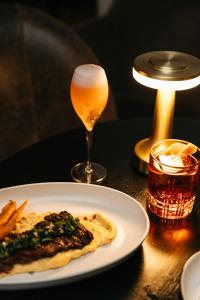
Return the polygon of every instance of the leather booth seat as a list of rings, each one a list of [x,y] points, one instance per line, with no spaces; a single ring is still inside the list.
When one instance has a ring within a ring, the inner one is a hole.
[[[82,125],[72,107],[69,94],[69,87],[73,72],[75,67],[81,64],[90,63],[99,63],[94,53],[78,34],[71,29],[49,15],[36,9],[26,7],[19,5],[12,5],[0,4],[0,159],[3,159],[9,155],[31,144],[50,136]],[[116,119],[116,112],[114,100],[112,96],[100,121],[107,121]]]

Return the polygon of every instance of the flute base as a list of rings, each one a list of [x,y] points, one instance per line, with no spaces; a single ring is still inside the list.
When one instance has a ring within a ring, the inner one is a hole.
[[[104,180],[107,175],[107,170],[101,165],[93,162],[91,163],[92,169],[91,173],[86,171],[87,163],[85,162],[82,163],[79,163],[74,166],[71,170],[71,175],[74,180],[75,181],[81,183],[100,183]]]

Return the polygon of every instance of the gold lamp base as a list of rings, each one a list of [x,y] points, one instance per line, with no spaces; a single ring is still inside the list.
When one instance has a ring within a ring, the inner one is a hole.
[[[148,170],[149,156],[151,145],[150,140],[151,139],[147,138],[140,141],[135,145],[134,150],[134,163],[137,169],[141,172],[145,174],[148,174]]]
[[[151,137],[142,140],[137,143],[134,148],[134,163],[137,168],[144,174],[148,174],[148,167],[150,151],[152,146],[157,142],[162,139],[171,138],[172,134],[173,118],[174,113],[175,91],[162,90],[158,90],[157,93],[155,108],[154,112],[153,125]]]
[[[146,86],[157,89],[157,94],[154,113],[152,132],[150,138],[143,139],[136,144],[134,148],[134,159],[136,167],[142,172],[146,174],[148,173],[148,166],[151,147],[160,140],[164,139],[171,138],[172,133],[175,98],[175,90],[181,90],[188,89],[198,85],[200,82],[200,60],[190,55],[183,53],[171,51],[156,51],[154,52],[148,52],[137,57],[134,62],[133,73],[134,78],[140,83]]]

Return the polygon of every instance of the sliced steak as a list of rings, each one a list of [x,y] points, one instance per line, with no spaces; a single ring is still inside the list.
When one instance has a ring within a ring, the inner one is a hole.
[[[66,236],[64,233],[54,237],[52,241],[40,243],[38,247],[34,248],[30,247],[24,247],[20,249],[16,249],[13,253],[6,258],[0,259],[0,272],[8,272],[12,269],[13,265],[18,263],[21,264],[26,264],[33,261],[43,258],[47,257],[51,257],[60,252],[66,251],[70,249],[81,249],[92,241],[93,237],[93,234],[85,228],[82,224],[78,223],[71,236]],[[64,219],[72,216],[66,212],[62,212],[59,214],[52,214],[44,218],[44,220],[35,225],[34,229],[39,230],[47,228],[49,225],[56,224],[58,230],[58,223]],[[9,236],[9,239],[14,239],[19,238],[21,234],[13,234]],[[30,230],[25,233],[29,234]]]

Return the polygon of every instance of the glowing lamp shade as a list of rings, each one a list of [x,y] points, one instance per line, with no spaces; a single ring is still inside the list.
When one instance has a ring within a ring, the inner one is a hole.
[[[136,81],[144,85],[145,86],[156,89],[160,89],[175,90],[177,91],[190,89],[195,87],[199,85],[200,83],[200,76],[190,79],[186,80],[176,81],[166,81],[152,78],[146,77],[146,76],[139,73],[133,68],[133,76]]]
[[[190,89],[199,85],[200,83],[200,60],[192,55],[173,51],[155,51],[142,54],[135,59],[133,69],[133,76],[136,81],[148,87],[153,88],[158,90],[157,93],[155,108],[154,113],[152,133],[150,137],[142,140],[137,143],[134,148],[134,155],[136,164],[140,171],[144,173],[148,173],[148,166],[150,150],[153,144],[162,139],[171,138],[172,134],[175,98],[175,91]]]

